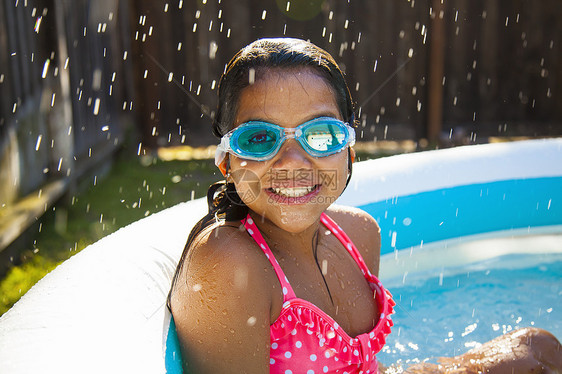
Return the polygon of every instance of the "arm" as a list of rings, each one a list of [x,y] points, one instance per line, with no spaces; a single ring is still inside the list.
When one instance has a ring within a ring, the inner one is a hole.
[[[412,374],[446,374],[469,373],[509,374],[516,373],[562,373],[562,357],[560,353],[562,349],[560,342],[549,332],[535,328],[522,328],[496,338],[459,356],[438,358],[439,364],[425,363],[416,364],[404,369],[397,365],[381,369],[381,373],[395,373],[400,372]]]
[[[262,256],[250,246],[248,241],[238,229],[221,228],[218,236],[211,232],[192,248],[192,252],[172,296],[171,305],[181,347],[184,368],[184,372],[199,373],[269,373],[270,311],[271,299],[269,283],[264,269]]]

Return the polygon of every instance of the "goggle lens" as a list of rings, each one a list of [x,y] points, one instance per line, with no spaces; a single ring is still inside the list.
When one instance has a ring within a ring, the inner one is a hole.
[[[217,150],[216,158],[217,166],[223,160],[225,152],[231,152],[240,157],[253,160],[266,160],[274,157],[286,138],[295,138],[310,155],[316,157],[324,157],[339,152],[348,145],[353,145],[355,141],[355,134],[353,128],[341,121],[330,117],[320,117],[293,128],[284,128],[274,124],[260,121],[251,121],[241,125],[224,136]]]
[[[238,149],[247,154],[253,154],[262,155],[271,152],[276,145],[279,138],[279,134],[271,129],[267,129],[262,126],[253,126],[242,131],[236,139],[236,144]]]
[[[346,139],[346,135],[345,128],[334,124],[326,123],[319,124],[315,124],[307,128],[304,132],[305,139],[308,146],[318,152],[331,152],[335,150],[339,150],[342,146]]]

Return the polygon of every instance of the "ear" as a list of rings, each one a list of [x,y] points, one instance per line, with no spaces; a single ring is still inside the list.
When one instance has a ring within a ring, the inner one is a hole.
[[[217,165],[222,174],[225,178],[228,171],[229,162],[229,158],[228,153],[224,159],[223,159],[219,165]]]
[[[354,149],[351,146],[349,149],[349,154],[351,159],[351,163],[354,163],[356,157],[356,153]]]

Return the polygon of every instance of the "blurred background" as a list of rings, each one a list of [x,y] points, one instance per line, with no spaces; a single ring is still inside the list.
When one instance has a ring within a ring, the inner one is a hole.
[[[357,146],[361,160],[393,153],[533,137],[562,136],[562,8],[559,0],[526,1],[522,0],[183,0],[158,1],[142,0],[1,0],[0,15],[0,314],[47,272],[89,244],[127,224],[179,202],[203,196],[209,184],[220,177],[211,160],[217,140],[211,135],[210,126],[215,111],[217,83],[227,61],[243,46],[261,37],[297,37],[309,40],[330,52],[345,71],[358,111]]]

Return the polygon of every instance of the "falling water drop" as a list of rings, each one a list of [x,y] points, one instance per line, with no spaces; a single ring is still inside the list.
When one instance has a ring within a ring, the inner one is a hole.
[[[42,137],[42,135],[39,135],[37,139],[36,144],[35,150],[38,151],[41,143]]]
[[[39,33],[39,29],[41,25],[42,19],[41,15],[40,17],[38,17],[35,23],[34,30],[37,33]]]
[[[216,58],[216,54],[218,49],[218,45],[215,41],[211,41],[210,43],[209,50],[209,57],[212,61],[213,60]]]
[[[250,86],[251,85],[255,83],[255,70],[254,68],[250,68],[248,74],[248,78]]]
[[[50,59],[47,59],[44,64],[42,74],[42,78],[45,79],[47,74],[50,63]]]
[[[97,116],[99,114],[100,102],[100,98],[96,98],[95,100],[93,112],[94,116]]]

